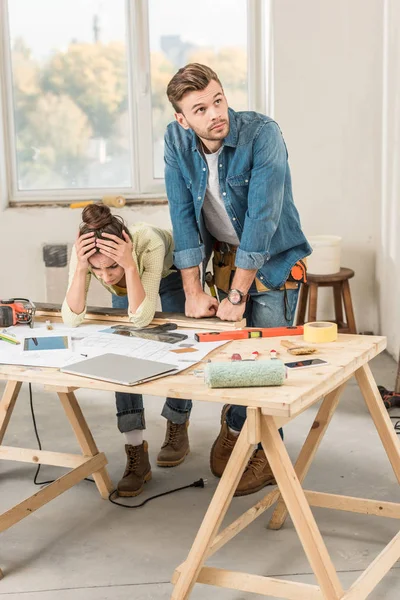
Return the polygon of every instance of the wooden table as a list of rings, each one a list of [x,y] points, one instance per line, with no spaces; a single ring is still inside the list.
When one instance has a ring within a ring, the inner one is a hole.
[[[185,562],[176,569],[173,578],[174,588],[171,599],[186,600],[196,582],[295,600],[361,600],[367,597],[400,556],[400,532],[386,547],[367,569],[347,591],[343,590],[310,508],[314,506],[400,519],[400,504],[304,490],[301,486],[333,415],[347,381],[355,376],[395,474],[400,484],[400,460],[399,443],[368,365],[369,361],[386,348],[386,338],[341,334],[337,342],[320,345],[318,355],[329,361],[329,365],[292,373],[282,387],[210,390],[200,378],[191,374],[192,368],[178,375],[168,377],[134,387],[134,392],[213,402],[227,402],[247,406],[248,417]],[[74,394],[77,388],[128,392],[127,387],[59,373],[55,370],[0,366],[0,378],[8,381],[0,406],[0,444],[6,430],[22,382],[42,383],[48,391],[57,392],[83,452],[82,456],[0,446],[0,459],[73,467],[72,471],[0,516],[0,533],[74,485],[92,473],[102,498],[106,498],[111,486],[105,467],[107,459],[97,449]],[[319,585],[306,584],[203,566],[208,558],[275,503],[276,507],[269,523],[270,529],[280,529],[289,513]],[[277,487],[222,531],[218,531],[230,505],[234,492],[254,447],[260,440],[263,446],[277,482]],[[294,467],[277,430],[322,398],[322,403]],[[243,356],[256,349],[265,357],[271,348],[279,348],[279,339],[239,340],[214,351],[214,359],[226,360],[235,351]],[[291,356],[282,350],[281,357],[286,361]],[[290,341],[302,340],[291,336]]]

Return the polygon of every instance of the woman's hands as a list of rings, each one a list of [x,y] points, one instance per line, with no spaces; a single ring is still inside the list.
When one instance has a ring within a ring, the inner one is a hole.
[[[128,234],[123,229],[122,233],[124,240],[115,235],[106,233],[102,233],[102,238],[108,238],[106,239],[96,238],[96,245],[100,252],[102,254],[112,259],[126,271],[135,266],[132,254],[132,242]]]
[[[89,267],[88,258],[93,255],[96,251],[96,245],[93,231],[86,234],[80,235],[79,232],[76,239],[75,246],[77,256],[78,264],[78,268],[87,271],[88,267]]]

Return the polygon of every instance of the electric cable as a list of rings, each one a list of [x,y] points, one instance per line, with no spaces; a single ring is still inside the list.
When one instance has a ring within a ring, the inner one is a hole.
[[[113,490],[109,495],[108,499],[111,503],[124,508],[140,508],[153,499],[168,495],[175,492],[194,487],[204,488],[207,483],[207,479],[200,478],[200,479],[188,485],[172,489],[162,493],[149,497],[139,504],[135,505],[130,505],[117,502],[113,499],[114,494],[116,494],[118,490]],[[34,430],[39,450],[42,450],[41,442],[38,431],[34,409],[32,389],[31,383],[28,383],[29,389],[30,407]],[[51,480],[42,482],[38,482],[37,479],[42,464],[38,464],[33,481],[35,485],[44,486],[52,483],[56,480]],[[86,478],[83,480],[93,483],[95,483],[93,479]]]

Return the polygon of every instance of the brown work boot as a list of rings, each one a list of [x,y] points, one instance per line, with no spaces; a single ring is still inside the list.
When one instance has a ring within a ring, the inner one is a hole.
[[[148,452],[148,443],[144,440],[140,446],[125,445],[125,449],[127,456],[127,462],[125,471],[122,478],[117,485],[117,491],[119,496],[126,497],[133,497],[138,495],[143,491],[144,483],[152,479],[152,475]]]
[[[254,493],[269,485],[273,485],[276,483],[270,466],[263,449],[256,449],[251,457],[247,466],[240,480],[236,490],[234,496],[242,496]]]
[[[224,471],[238,437],[231,433],[226,422],[226,414],[231,405],[225,404],[221,412],[221,427],[220,432],[212,447],[210,455],[210,469],[214,476],[221,477]]]
[[[168,420],[165,439],[157,458],[157,465],[160,467],[173,467],[182,463],[190,451],[188,435],[189,420],[182,424],[175,424]]]

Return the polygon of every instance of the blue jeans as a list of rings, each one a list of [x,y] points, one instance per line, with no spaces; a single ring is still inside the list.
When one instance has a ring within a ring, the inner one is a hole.
[[[293,324],[298,297],[299,289],[290,290],[286,290],[286,296],[284,290],[269,291],[265,293],[256,293],[255,283],[249,290],[249,297],[244,315],[247,326],[264,328],[269,327],[289,326]],[[226,421],[229,427],[236,431],[240,431],[242,428],[246,419],[246,407],[242,406],[232,405],[226,415]],[[222,290],[218,290],[220,301],[227,296]],[[280,433],[283,439],[283,433],[281,428]]]
[[[144,415],[143,398],[142,394],[116,392],[117,422],[119,430],[123,433],[133,430],[146,428]],[[161,279],[159,290],[163,312],[175,312],[184,314],[185,310],[185,299],[180,272],[173,272],[168,277]],[[162,416],[176,424],[182,424],[188,420],[191,412],[192,404],[191,400],[167,398],[162,411]],[[112,295],[112,306],[115,308],[128,308],[128,297]]]

